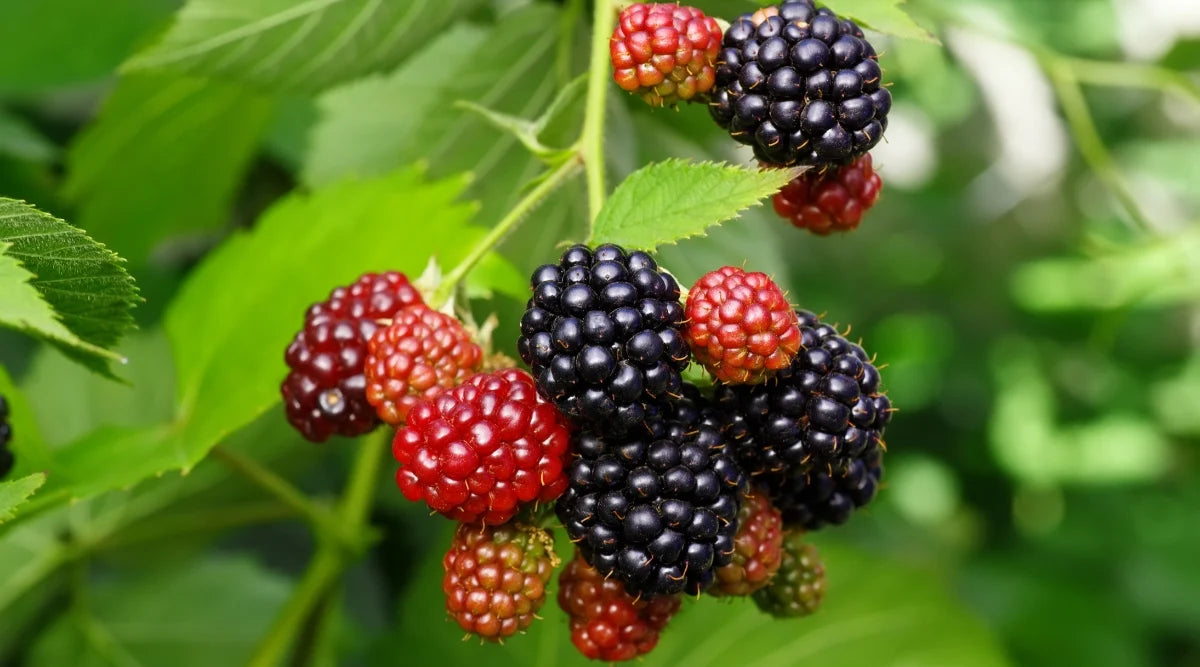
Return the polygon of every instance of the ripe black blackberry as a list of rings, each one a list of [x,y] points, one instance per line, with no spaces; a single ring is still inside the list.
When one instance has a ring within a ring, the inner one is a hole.
[[[697,421],[699,411],[688,408],[678,413],[651,417],[640,431],[621,437],[600,435],[589,429],[578,434],[569,471],[569,489],[558,501],[557,512],[572,540],[577,544],[586,561],[604,575],[621,579],[630,595],[698,594],[713,582],[715,569],[729,563],[734,551],[738,512],[746,486],[745,477],[733,458],[725,453],[720,432]]]
[[[880,375],[861,346],[848,341],[831,326],[823,323],[811,312],[798,310],[802,347],[789,366],[761,385],[716,385],[715,400],[730,447],[744,470],[773,491],[772,500],[780,501],[778,494],[796,478],[810,472],[836,474],[846,470],[851,461],[868,458],[881,448],[883,430],[891,417],[891,401],[879,391]]]
[[[717,60],[717,77],[710,110],[713,119],[741,143],[750,145],[761,162],[777,166],[844,164],[876,146],[885,131],[891,103],[891,93],[881,85],[882,74],[875,51],[853,20],[839,19],[829,8],[816,9],[811,0],[791,0],[740,16],[727,28]]]
[[[0,479],[5,478],[15,465],[15,457],[9,446],[12,436],[12,428],[8,422],[9,412],[9,408],[6,399],[0,395]]]
[[[605,244],[592,250],[580,244],[565,251],[559,263],[540,266],[531,277],[533,296],[522,319],[518,350],[522,359],[530,365],[540,390],[570,417],[597,428],[602,432],[620,435],[644,422],[648,406],[678,394],[682,385],[681,371],[687,365],[689,352],[681,333],[684,312],[679,300],[680,290],[674,278],[662,271],[646,252],[627,252],[617,245]]]
[[[773,490],[773,496],[787,526],[815,530],[827,525],[839,525],[845,523],[855,510],[868,504],[874,499],[882,473],[882,450],[876,448],[864,458],[851,460],[842,470],[833,472],[813,470],[807,473],[798,472],[779,481]]]

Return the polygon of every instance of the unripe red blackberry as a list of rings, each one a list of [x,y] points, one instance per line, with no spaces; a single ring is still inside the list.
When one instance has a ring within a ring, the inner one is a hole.
[[[662,414],[652,414],[640,431],[620,436],[602,436],[584,429],[574,441],[574,457],[568,468],[569,488],[557,503],[557,515],[586,560],[606,576],[616,577],[632,595],[696,594],[712,585],[715,569],[728,564],[733,556],[741,498],[745,490],[745,477],[732,458],[724,452],[724,443],[718,431],[701,422],[696,410],[675,410],[667,403]]]
[[[378,328],[377,320],[391,318],[403,308],[424,302],[402,272],[365,273],[351,285],[334,289],[326,301],[314,304],[306,312],[304,328],[298,332],[284,355],[290,371],[281,386],[288,421],[308,440],[320,443],[333,435],[354,436],[369,432],[379,424],[379,418],[365,397],[366,381],[364,370],[368,341]]]
[[[655,4],[633,3],[621,12],[610,41],[610,50],[614,80],[622,89],[639,95],[651,106],[659,107],[693,99],[710,91],[715,83],[714,60],[720,47],[722,32],[716,21],[695,8],[673,4]]]
[[[754,593],[754,600],[760,609],[778,618],[789,618],[809,615],[816,611],[825,597],[827,585],[824,566],[815,547],[805,542],[803,531],[789,532],[784,541],[783,558],[778,571],[769,586]]]
[[[797,311],[801,333],[801,349],[790,365],[760,385],[733,385],[717,383],[714,399],[725,420],[725,435],[743,468],[761,484],[768,486],[778,507],[785,509],[776,490],[789,479],[810,472],[843,471],[851,461],[868,457],[880,447],[882,433],[891,416],[891,404],[880,390],[880,374],[860,345],[851,343],[809,311]]]
[[[403,309],[393,317],[390,325],[378,329],[369,341],[365,367],[366,397],[383,421],[394,426],[402,425],[409,410],[421,398],[431,398],[444,389],[455,386],[479,369],[483,358],[482,349],[471,340],[468,332],[456,318],[421,305]]]
[[[630,660],[648,653],[657,645],[660,633],[680,607],[680,596],[637,597],[630,595],[618,581],[603,576],[578,555],[563,570],[559,578],[558,603],[569,616],[572,643],[586,658],[613,662]]]
[[[489,526],[478,524],[459,524],[443,561],[443,589],[448,613],[465,631],[490,641],[499,641],[529,627],[545,601],[547,585],[558,562],[553,550],[553,538],[546,530],[513,523],[500,526]]]
[[[9,408],[6,399],[0,395],[0,479],[6,477],[15,465],[15,456],[9,447],[12,437],[13,432],[11,426],[8,421],[9,415]]]
[[[875,51],[853,20],[839,19],[829,8],[816,9],[811,0],[790,0],[740,16],[726,29],[717,62],[717,78],[709,110],[715,121],[741,143],[752,146],[759,161],[776,166],[843,164],[873,148],[883,136],[892,96],[884,86]]]
[[[689,290],[685,312],[686,320],[684,335],[694,358],[718,380],[733,384],[753,384],[765,380],[771,373],[788,367],[800,347],[800,334],[796,315],[782,291],[766,274],[756,272],[748,273],[739,268],[727,266],[703,275]]]
[[[847,165],[829,168],[825,170],[811,169],[796,177],[773,197],[775,212],[795,226],[819,235],[853,230],[858,226],[864,214],[875,204],[882,189],[882,179],[873,169],[871,156],[868,152]]]
[[[731,562],[716,570],[716,583],[708,593],[719,596],[745,596],[767,586],[781,564],[784,533],[780,511],[773,506],[765,493],[757,491],[748,495],[743,501],[739,519],[739,527],[735,539],[735,551]]]
[[[515,368],[474,375],[460,386],[440,392],[434,399],[420,399],[408,414],[407,424],[396,433],[392,452],[401,465],[396,477],[398,486],[410,501],[424,500],[433,510],[458,521],[497,525],[509,521],[524,504],[552,502],[568,487],[564,469],[569,457],[570,425],[554,406],[539,395],[530,374]]]
[[[688,362],[689,352],[681,332],[684,317],[678,284],[648,254],[605,243],[593,250],[580,244],[567,250],[557,264],[545,264],[534,271],[531,282],[533,293],[522,320],[517,352],[530,367],[541,391],[569,417],[607,433],[620,434],[641,426],[647,415],[647,407],[679,395],[682,385],[681,372]]]

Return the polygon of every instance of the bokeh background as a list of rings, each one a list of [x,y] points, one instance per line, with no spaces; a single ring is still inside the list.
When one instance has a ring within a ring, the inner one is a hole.
[[[856,233],[822,239],[791,228],[764,205],[700,238],[662,249],[661,261],[686,283],[726,262],[771,272],[799,304],[847,326],[877,355],[898,413],[887,435],[886,482],[876,502],[848,525],[817,536],[833,578],[828,609],[804,622],[763,630],[727,604],[684,616],[660,659],[705,664],[843,664],[1200,665],[1200,3],[1189,0],[912,0],[904,6],[940,43],[883,37],[877,42],[895,100],[886,142],[873,153],[885,182],[884,196]],[[126,385],[104,381],[26,337],[0,330],[0,362],[33,411],[29,418],[51,447],[66,447],[98,427],[159,424],[173,409],[174,365],[161,323],[165,305],[204,255],[292,190],[317,190],[348,177],[371,177],[423,161],[433,178],[470,171],[479,225],[500,219],[538,168],[516,141],[452,103],[465,98],[511,114],[534,116],[586,65],[586,7],[524,0],[481,1],[456,24],[438,31],[397,69],[315,93],[280,93],[173,74],[117,73],[118,65],[166,28],[178,4],[163,0],[0,0],[0,194],[24,199],[77,225],[127,258],[146,300],[136,312],[141,328],[124,343]],[[185,478],[173,475],[48,512],[0,533],[0,664],[234,664],[243,659],[289,592],[313,547],[303,525],[274,514],[257,491],[206,461]],[[333,600],[329,637],[314,653],[319,664],[488,663],[546,665],[571,659],[561,619],[504,649],[463,644],[441,618],[436,577],[446,527],[383,483],[372,519],[385,537]],[[611,88],[606,148],[612,183],[650,161],[671,157],[749,162],[700,106],[654,112]],[[346,474],[348,441],[315,448],[289,434],[280,409],[231,436],[230,445],[266,462],[313,494],[335,494]],[[579,179],[547,201],[502,248],[522,274],[584,232],[586,211]],[[499,344],[512,345],[522,302],[499,292],[473,304],[477,313],[500,315]],[[548,144],[575,136],[579,115],[568,113],[544,134]],[[753,7],[746,2],[711,0],[696,4],[726,19]],[[736,644],[744,635],[767,642],[769,650]]]

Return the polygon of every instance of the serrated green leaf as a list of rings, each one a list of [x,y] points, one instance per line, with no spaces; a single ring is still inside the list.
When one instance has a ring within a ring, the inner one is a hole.
[[[562,88],[542,114],[532,120],[495,111],[466,100],[461,100],[455,105],[478,115],[500,130],[508,132],[515,138],[532,154],[548,162],[565,159],[571,155],[570,149],[556,148],[545,145],[541,140],[541,134],[551,123],[556,121],[574,104],[580,100],[586,88],[587,79],[586,75],[581,75]]]
[[[17,508],[29,499],[46,481],[46,475],[42,473],[35,473],[19,479],[0,483],[0,525],[13,518]]]
[[[314,91],[373,72],[390,69],[426,43],[427,38],[481,4],[481,0],[418,0],[411,2],[373,0],[191,0],[180,10],[175,23],[159,43],[134,56],[123,67],[125,71],[169,68],[196,74],[229,78],[273,90]]]
[[[864,27],[883,33],[905,38],[934,43],[941,43],[931,33],[919,25],[901,6],[906,0],[837,0],[833,2],[818,2],[819,5],[827,6],[841,16],[851,18]],[[776,0],[757,0],[759,4],[764,6],[778,4]]]
[[[107,77],[146,34],[168,19],[176,4],[175,0],[121,0],[117,2],[97,2],[93,0],[38,0],[32,1],[0,2],[0,44],[4,44],[4,57],[0,58],[0,91],[16,93],[36,92]]]
[[[711,163],[691,163],[680,160],[669,160],[645,166],[632,174],[616,188],[595,221],[589,244],[614,243],[633,248],[652,250],[660,245],[703,234],[707,228],[733,218],[742,210],[755,205],[776,192],[800,172],[792,169],[756,170]]]
[[[82,133],[69,150],[64,194],[77,205],[79,224],[128,259],[136,267],[143,266],[157,246],[166,239],[179,234],[214,233],[228,223],[230,204],[271,117],[272,101],[237,87],[201,79],[158,74],[140,74],[123,78],[106,101],[97,119]]]

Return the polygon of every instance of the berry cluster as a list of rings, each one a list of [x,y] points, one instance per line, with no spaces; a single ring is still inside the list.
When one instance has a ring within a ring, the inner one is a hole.
[[[9,415],[9,409],[7,401],[3,396],[0,396],[0,479],[6,477],[15,465],[15,457],[9,446],[13,435],[13,431],[8,421]]]
[[[829,8],[817,9],[811,0],[788,0],[740,17],[726,30],[717,63],[717,75],[710,115],[738,141],[751,146],[761,162],[777,166],[842,164],[874,147],[882,137],[891,105],[890,93],[882,84],[882,75],[875,50],[852,20],[837,17]]]

